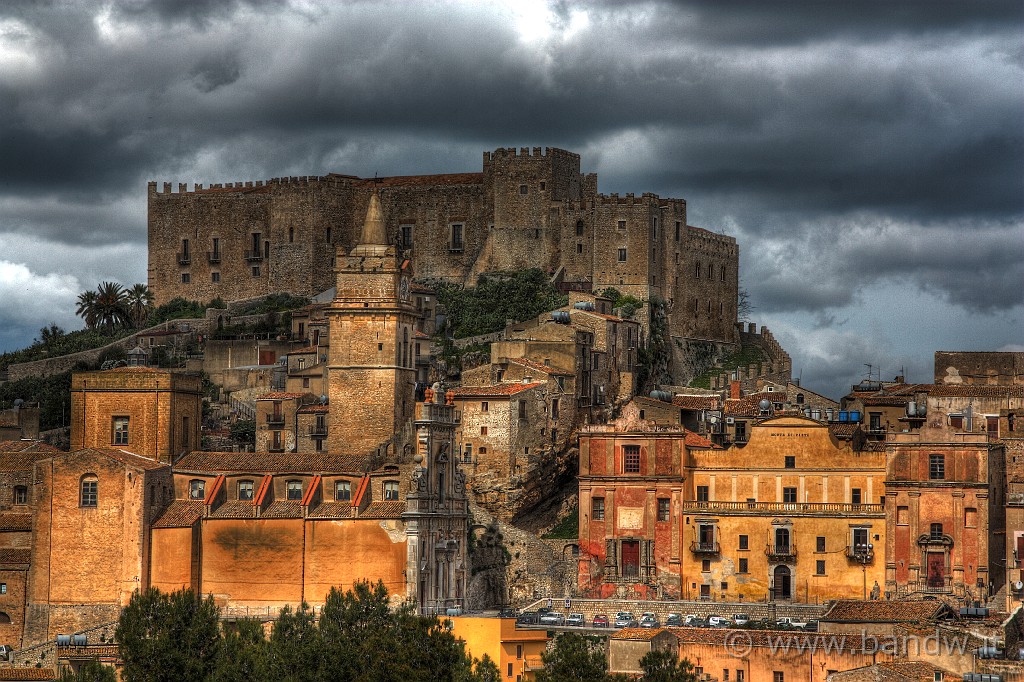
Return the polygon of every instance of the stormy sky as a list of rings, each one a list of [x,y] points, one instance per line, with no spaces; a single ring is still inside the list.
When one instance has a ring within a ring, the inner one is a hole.
[[[363,176],[478,171],[483,151],[508,146],[556,146],[579,152],[585,172],[598,172],[600,192],[650,192],[687,199],[691,224],[735,236],[741,247],[741,279],[755,307],[751,320],[769,326],[794,358],[794,373],[811,388],[839,398],[871,368],[887,380],[904,369],[910,381],[931,381],[934,350],[1024,350],[1024,3],[1012,2],[766,2],[762,0],[719,2],[358,2],[125,0],[118,2],[39,2],[0,3],[0,351],[26,346],[50,321],[74,330],[76,294],[108,278],[126,285],[146,280],[146,181],[206,183],[337,172]]]

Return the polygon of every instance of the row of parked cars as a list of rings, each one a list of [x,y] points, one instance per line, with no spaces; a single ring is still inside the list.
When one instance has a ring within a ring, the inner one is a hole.
[[[735,614],[731,617],[712,615],[702,618],[692,614],[684,615],[677,613],[670,613],[664,623],[664,627],[707,627],[798,630],[803,631],[817,631],[818,625],[816,621],[803,621],[787,617],[772,621],[768,619],[752,620],[747,614]],[[644,612],[638,620],[632,612],[619,611],[613,620],[607,614],[596,614],[589,625],[594,628],[614,628],[618,629],[631,627],[650,628],[662,627],[662,623],[654,612]],[[556,612],[549,608],[542,608],[535,612],[525,612],[518,615],[516,623],[520,625],[547,625],[577,627],[584,627],[588,624],[583,614],[575,613],[567,615]]]

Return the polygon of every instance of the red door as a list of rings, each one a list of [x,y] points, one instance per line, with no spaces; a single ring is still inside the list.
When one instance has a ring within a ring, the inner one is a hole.
[[[273,365],[276,361],[276,352],[272,350],[259,350],[259,365]]]
[[[927,553],[927,583],[928,587],[937,588],[941,588],[945,587],[944,573],[945,563],[944,553],[934,552]]]
[[[622,567],[623,577],[630,578],[636,578],[639,573],[639,541],[622,541]]]

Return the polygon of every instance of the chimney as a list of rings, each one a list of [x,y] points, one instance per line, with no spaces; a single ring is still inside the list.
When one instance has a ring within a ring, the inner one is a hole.
[[[740,381],[736,380],[730,382],[730,399],[739,399],[741,396]]]

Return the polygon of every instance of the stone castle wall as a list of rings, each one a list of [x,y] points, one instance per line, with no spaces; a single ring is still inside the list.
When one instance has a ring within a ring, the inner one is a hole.
[[[580,156],[557,148],[501,149],[484,154],[482,172],[364,179],[341,175],[289,178],[188,187],[148,184],[149,282],[159,305],[179,295],[191,300],[240,299],[280,291],[309,296],[332,287],[336,249],[353,247],[371,194],[378,191],[390,241],[411,249],[418,278],[441,278],[471,284],[481,272],[538,267],[551,272],[564,267],[564,281],[595,289],[613,286],[644,301],[657,296],[669,302],[672,335],[734,343],[738,255],[735,239],[686,225],[686,201],[649,195],[598,195],[596,175],[580,173]],[[700,278],[694,276],[698,263],[703,270]],[[711,265],[712,277],[702,274]]]

